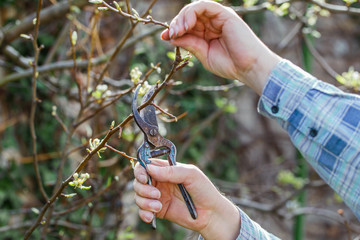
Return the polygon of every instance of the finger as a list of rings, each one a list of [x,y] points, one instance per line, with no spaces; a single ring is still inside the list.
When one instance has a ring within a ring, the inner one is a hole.
[[[138,182],[145,184],[147,184],[148,180],[148,175],[144,167],[138,162],[139,163],[136,163],[134,170],[134,175]],[[151,164],[153,164],[159,166],[165,166],[169,165],[168,162],[169,161],[159,159],[151,158]]]
[[[158,189],[153,186],[146,184],[145,184],[138,182],[135,178],[134,182],[133,187],[134,185],[134,190],[136,193],[138,195],[145,198],[158,199],[160,199],[161,195],[161,193]]]
[[[192,182],[196,181],[196,178],[200,176],[202,173],[198,168],[192,165],[182,164],[184,165],[168,166],[162,166],[148,165],[148,171],[151,176],[155,179],[160,182],[166,182],[178,184],[189,184]]]
[[[187,34],[177,39],[172,39],[171,38],[170,43],[175,46],[178,46],[187,50],[193,54],[194,54],[197,59],[206,67],[207,67],[207,56],[208,44],[203,38],[193,35]]]
[[[170,40],[169,33],[169,29],[167,29],[163,31],[160,36],[161,39],[166,41]]]
[[[153,212],[159,212],[162,208],[162,204],[160,201],[146,198],[140,196],[136,194],[135,197],[135,202],[140,209],[145,210]]]
[[[144,222],[149,223],[151,222],[154,216],[154,213],[152,212],[140,209],[139,210],[139,216]]]
[[[138,182],[145,184],[148,182],[148,175],[144,167],[139,164],[141,163],[137,163],[135,166],[134,171],[134,175]]]
[[[188,5],[180,11],[178,15],[174,18],[170,25],[170,39],[174,39],[182,36],[195,27],[198,21],[206,22],[213,18],[221,12],[222,5],[219,4],[212,1],[199,1]]]

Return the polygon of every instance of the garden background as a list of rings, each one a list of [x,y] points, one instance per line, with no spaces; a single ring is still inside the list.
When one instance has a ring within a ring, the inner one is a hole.
[[[359,239],[360,226],[353,213],[343,204],[341,199],[326,185],[293,147],[286,132],[279,127],[275,121],[261,116],[256,110],[259,97],[250,89],[233,80],[219,78],[206,71],[196,59],[182,49],[180,53],[158,36],[177,13],[188,1],[147,0],[111,2],[79,0],[0,0],[0,239],[189,239],[196,238],[195,233],[163,220],[158,220],[158,229],[153,231],[150,225],[141,222],[137,216],[137,208],[134,202],[132,162],[143,136],[131,118],[131,94],[138,84],[158,85],[161,89],[155,99],[158,106],[172,115],[159,112],[158,116],[161,133],[176,144],[178,150],[177,161],[195,164],[207,174],[217,187],[267,230],[284,239]],[[355,0],[307,1],[286,0],[276,1],[224,1],[219,2],[233,8],[271,49],[319,78],[349,92],[358,93],[360,82],[359,70],[360,66],[360,2]],[[122,152],[116,154],[108,145]],[[79,178],[73,177],[76,171]]]

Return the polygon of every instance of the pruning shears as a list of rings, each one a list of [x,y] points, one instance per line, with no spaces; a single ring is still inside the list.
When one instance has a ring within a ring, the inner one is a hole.
[[[167,154],[167,159],[170,166],[176,165],[176,146],[169,140],[165,138],[160,135],[156,115],[155,107],[151,104],[148,105],[142,109],[140,113],[138,112],[137,101],[137,97],[141,84],[136,89],[133,97],[132,104],[132,110],[135,122],[144,134],[144,140],[142,144],[137,151],[137,160],[146,171],[147,165],[151,163],[150,158],[155,158]],[[197,219],[197,213],[193,202],[189,194],[183,184],[178,184],[179,189],[181,193],[186,204],[190,214],[193,219]],[[152,86],[145,94],[140,104],[142,104],[148,101],[153,95],[155,90],[155,86]],[[152,227],[156,230],[156,218],[154,212],[154,217],[152,221]],[[152,180],[149,174],[148,177],[148,184],[152,186]]]

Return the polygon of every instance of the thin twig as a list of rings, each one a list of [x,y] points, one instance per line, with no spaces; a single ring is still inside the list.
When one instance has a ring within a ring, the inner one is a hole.
[[[96,86],[102,82],[102,78],[103,79],[111,64],[119,52],[123,47],[125,43],[129,38],[132,34],[135,28],[139,22],[135,22],[130,28],[125,35],[119,42],[116,47],[114,51],[106,63],[101,73],[99,78],[96,80],[96,84],[94,87],[95,90],[96,88]],[[148,8],[145,12],[140,18],[141,18],[149,13],[152,7],[157,0],[153,0],[151,4],[150,4]],[[102,3],[106,4],[105,2]],[[89,97],[91,94],[90,92]]]
[[[303,35],[303,39],[310,52],[320,65],[328,74],[330,76],[336,80],[336,77],[339,75],[326,61],[319,53],[315,48],[310,42],[306,35]]]
[[[347,231],[348,236],[348,240],[351,240],[352,239],[352,235],[351,237],[352,233],[350,232],[352,232],[349,226],[349,224],[347,220],[344,215],[344,211],[343,209],[339,209],[337,212],[341,217],[343,220],[343,222]]]
[[[184,117],[189,113],[187,112],[185,112],[177,116],[173,116],[176,118],[174,119],[170,119],[160,116],[159,117],[162,121],[170,123],[171,122],[177,121]]]
[[[65,215],[78,209],[86,205],[99,197],[113,188],[113,186],[118,182],[116,181],[112,181],[111,184],[106,187],[102,189],[92,196],[89,197],[78,203],[74,203],[72,207],[66,210],[58,212],[54,212],[54,216],[60,216]],[[129,165],[122,169],[120,173],[117,177],[120,179],[120,176],[123,175],[131,169]]]
[[[74,42],[73,35],[73,34],[77,32],[74,31],[71,31],[71,27],[69,30],[69,37],[71,45],[72,56],[74,64],[74,65],[71,72],[72,74],[73,79],[75,82],[77,86],[78,90],[78,96],[81,110],[84,107],[82,99],[82,93],[81,82],[79,78],[78,80],[77,73],[77,68],[76,51],[76,47],[75,47],[77,39]]]
[[[37,69],[40,75],[47,72],[65,70],[73,68],[74,65],[73,60],[67,60],[65,61],[60,61],[53,63],[40,66],[39,65]],[[120,52],[124,50],[133,45],[140,40],[148,36],[152,35],[162,29],[158,25],[136,36],[129,39],[120,51]],[[5,77],[0,79],[0,86],[4,85],[10,82],[17,81],[23,79],[32,75],[32,68],[24,71],[8,75]],[[92,66],[96,66],[104,63],[109,60],[110,56],[114,53],[114,48],[107,53],[96,58],[90,59]],[[88,65],[89,60],[82,60],[77,62],[77,69],[86,69]]]
[[[35,54],[32,64],[33,75],[32,80],[32,99],[30,119],[29,124],[30,122],[30,128],[32,139],[33,162],[36,178],[37,183],[40,191],[44,199],[48,202],[48,197],[43,186],[41,177],[38,164],[37,153],[37,140],[35,126],[35,122],[36,106],[38,101],[37,96],[37,92],[36,90],[38,74],[37,70],[38,60],[41,48],[41,46],[39,47],[37,42],[38,38],[39,28],[40,22],[40,18],[39,18],[42,5],[42,0],[39,0],[38,5],[37,12],[36,16],[37,16],[35,25],[34,36],[32,36],[32,41]]]
[[[52,113],[52,114],[57,121],[65,132],[65,133],[69,134],[69,131],[67,127],[61,119],[57,114],[56,111]]]
[[[29,61],[30,59],[23,56],[15,49],[11,46],[9,45],[4,48],[3,53],[5,56],[18,66],[22,68],[27,69],[31,67],[31,65],[29,65]]]
[[[98,18],[99,15],[97,11],[95,11],[92,19],[91,36],[90,44],[90,48],[89,59],[92,59],[93,51],[94,51],[95,41],[95,29],[97,24]],[[91,65],[91,61],[88,61],[87,71],[87,75],[86,88],[85,87],[86,93],[88,90],[90,85],[90,81]]]
[[[70,11],[70,6],[76,6],[81,8],[88,4],[88,0],[74,0],[72,1],[63,1],[56,5],[49,6],[41,11],[40,18],[37,19],[43,23],[41,24],[46,24],[53,21],[58,18],[60,18]],[[34,26],[33,23],[34,15],[30,15],[25,18],[19,23],[12,25],[5,26],[4,28],[0,29],[0,32],[3,32],[4,38],[2,42],[2,46],[7,45],[16,39],[21,35],[19,34],[27,33],[32,30]],[[1,39],[0,42],[1,44]]]
[[[176,122],[178,120],[177,117],[166,111],[159,106],[153,102],[151,104],[161,112],[166,115],[170,117],[171,118],[175,119]]]
[[[140,22],[144,24],[148,24],[151,23],[157,25],[163,26],[165,28],[169,28],[169,25],[160,21],[154,20],[149,14],[146,19],[143,17],[147,15],[148,11],[146,11],[146,15],[139,16],[135,14],[133,15],[128,13],[121,10],[121,8],[118,9],[111,6],[107,3],[104,1],[103,0],[103,4],[110,10],[114,12],[118,13],[123,16],[132,20],[136,23]]]
[[[74,124],[75,128],[76,127],[80,125],[86,121],[90,119],[97,114],[102,111],[106,108],[111,105],[123,96],[134,90],[138,84],[140,84],[144,83],[148,78],[156,69],[158,66],[159,68],[160,63],[157,64],[157,65],[153,67],[148,71],[137,85],[135,85],[131,87],[126,90],[122,91],[119,93],[111,100],[97,109],[93,112],[87,116],[75,123]],[[88,105],[90,103],[92,103],[88,101]]]
[[[59,33],[55,42],[51,47],[45,59],[44,64],[45,65],[50,64],[53,59],[57,51],[65,39],[69,31],[70,26],[70,22],[68,21],[67,21]]]
[[[319,1],[320,0],[304,0],[307,2],[311,3],[329,11],[329,12],[334,13],[350,14],[351,15],[360,16],[360,9],[352,7],[336,5],[337,4],[331,4]],[[253,13],[255,13],[267,10],[268,6],[269,5],[267,1],[261,4],[249,7],[241,7],[243,6],[232,7],[239,15],[243,15]],[[279,6],[285,3],[291,3],[300,1],[304,1],[302,0],[282,0],[280,1],[275,1],[274,5]]]
[[[137,158],[127,155],[126,153],[118,150],[111,146],[106,143],[105,146],[106,147],[115,152],[131,160],[137,160]]]

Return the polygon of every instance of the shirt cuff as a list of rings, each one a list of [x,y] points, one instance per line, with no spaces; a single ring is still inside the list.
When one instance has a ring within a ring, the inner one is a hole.
[[[267,82],[264,88],[258,104],[258,111],[263,115],[271,118],[275,118],[284,129],[287,129],[288,120],[291,115],[298,106],[310,88],[311,89],[317,84],[318,80],[286,59],[282,59],[275,67],[270,74]]]

